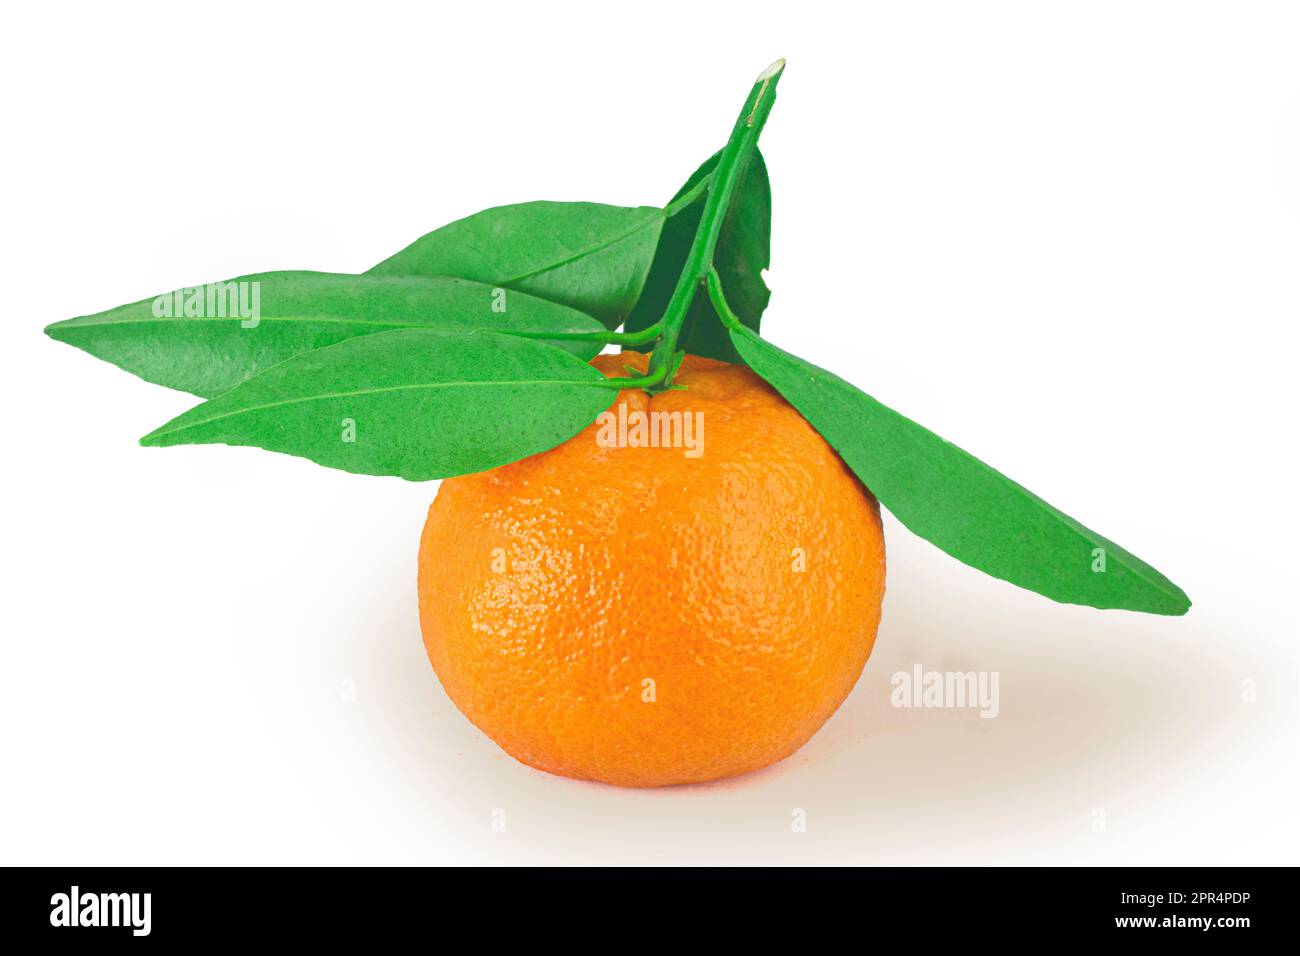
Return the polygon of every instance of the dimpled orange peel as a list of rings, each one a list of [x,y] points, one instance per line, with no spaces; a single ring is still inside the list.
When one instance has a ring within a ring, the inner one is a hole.
[[[686,388],[653,395],[637,390],[621,391],[612,412],[683,412],[705,422],[700,456],[672,447],[604,447],[595,424],[553,450],[487,472],[445,480],[428,512],[419,558],[420,617],[426,649],[445,690],[465,715],[512,756],[533,767],[566,776],[636,787],[700,782],[752,771],[790,755],[816,732],[850,692],[870,653],[880,615],[885,573],[884,545],[877,503],[815,430],[769,386],[744,367],[687,355],[675,380]],[[596,366],[615,376],[624,363],[644,371],[644,355],[598,356]]]

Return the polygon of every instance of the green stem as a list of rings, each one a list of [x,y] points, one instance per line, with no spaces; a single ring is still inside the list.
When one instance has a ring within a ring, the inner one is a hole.
[[[551,340],[590,341],[599,341],[606,344],[631,345],[641,345],[654,341],[662,332],[662,323],[655,324],[637,332],[615,332],[605,331],[579,332],[549,332],[533,330],[513,330],[507,333],[519,337]]]
[[[713,177],[712,172],[693,185],[690,190],[671,202],[664,208],[665,218],[669,218],[698,199],[708,189]]]
[[[743,325],[739,318],[730,307],[726,300],[720,277],[715,268],[710,267],[706,275],[706,286],[709,297],[724,326],[729,330],[734,329]]]
[[[605,387],[612,387],[620,390],[629,389],[649,389],[659,384],[664,377],[667,371],[666,367],[657,371],[652,371],[648,374],[639,378],[635,377],[622,378],[606,377],[601,385]]]
[[[713,266],[713,256],[721,229],[740,173],[751,156],[775,98],[775,89],[785,65],[784,60],[779,60],[760,75],[754,84],[708,183],[708,197],[687,259],[661,322],[663,333],[653,351],[649,366],[649,377],[660,375],[659,391],[670,387],[675,366],[676,344],[691,304],[700,286]]]

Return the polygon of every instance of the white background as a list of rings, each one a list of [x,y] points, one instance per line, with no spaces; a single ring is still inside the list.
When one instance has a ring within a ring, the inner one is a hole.
[[[288,4],[5,5],[2,24],[3,154],[3,599],[0,616],[0,863],[1297,863],[1296,332],[1300,309],[1300,19],[1294,6],[1256,3],[902,4]],[[273,268],[361,271],[430,229],[486,206],[537,198],[660,203],[723,141],[753,77],[777,55],[790,59],[763,142],[774,185],[773,299],[763,329],[777,344],[827,366],[983,458],[1166,571],[1196,602],[1183,620],[1060,606],[959,565],[888,519],[889,590],[876,651],[852,697],[809,746],[779,766],[714,786],[633,792],[549,777],[507,758],[450,705],[424,657],[415,607],[415,546],[434,485],[353,476],[261,451],[213,446],[141,449],[135,439],[194,403],[42,336],[43,325],[182,286]],[[889,676],[913,665],[1001,672],[1001,716],[891,709]],[[791,832],[794,809],[806,811],[807,833]]]

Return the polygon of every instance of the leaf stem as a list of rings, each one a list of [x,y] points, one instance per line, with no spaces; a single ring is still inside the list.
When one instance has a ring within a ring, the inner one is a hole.
[[[778,60],[766,69],[755,82],[736,121],[728,141],[708,182],[708,195],[689,254],[661,322],[663,333],[653,351],[647,377],[660,376],[656,391],[670,388],[678,362],[675,356],[678,338],[694,297],[713,266],[713,255],[737,181],[752,153],[775,98],[775,89],[785,65],[785,60]]]
[[[666,366],[656,371],[652,369],[649,374],[639,377],[618,378],[606,377],[601,385],[621,390],[628,389],[646,389],[651,388],[659,384],[667,373],[668,367]]]
[[[726,300],[720,277],[715,268],[710,266],[705,278],[706,287],[710,299],[714,307],[725,327],[730,330],[738,327],[743,324],[739,318],[730,307]]]
[[[643,345],[654,341],[662,334],[663,328],[662,323],[656,323],[642,330],[631,332],[594,331],[588,332],[550,332],[535,330],[512,330],[507,333],[518,337],[548,340],[586,341],[598,341],[607,344],[630,345]]]
[[[708,189],[714,175],[711,171],[685,193],[668,204],[664,209],[665,218],[670,217],[697,200]]]

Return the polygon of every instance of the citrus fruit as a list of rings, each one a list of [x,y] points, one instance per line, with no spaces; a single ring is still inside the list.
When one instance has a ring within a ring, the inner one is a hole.
[[[430,660],[449,697],[472,722],[520,762],[552,773],[633,788],[694,783],[750,772],[791,755],[825,723],[852,689],[870,653],[879,620],[886,568],[877,502],[813,428],[778,394],[745,367],[687,355],[674,381],[684,387],[651,396],[640,390],[621,390],[609,414],[634,423],[642,412],[679,412],[702,424],[696,448],[651,447],[630,428],[618,436],[604,417],[553,450],[489,471],[445,480],[430,508],[419,554],[420,623]],[[645,355],[600,355],[593,363],[609,376],[646,367]]]

